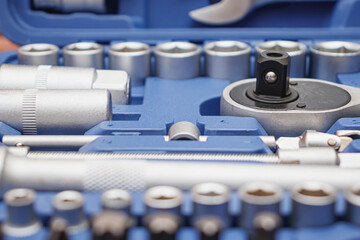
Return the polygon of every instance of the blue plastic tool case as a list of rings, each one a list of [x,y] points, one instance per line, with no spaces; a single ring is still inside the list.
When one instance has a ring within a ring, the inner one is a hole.
[[[299,41],[309,45],[319,41],[334,40],[360,41],[360,0],[269,1],[248,14],[242,21],[223,27],[211,27],[193,21],[187,14],[191,11],[217,1],[200,0],[119,0],[118,9],[112,9],[112,14],[76,13],[69,14],[51,13],[33,9],[30,0],[0,0],[0,32],[16,43],[21,44],[46,42],[61,46],[78,41],[94,41],[107,46],[115,42],[130,41],[139,41],[153,45],[167,41],[188,41],[201,45],[214,40],[237,40],[247,42],[253,47],[261,42],[269,40],[290,40]],[[105,135],[78,150],[84,152],[205,152],[228,153],[273,153],[258,137],[268,134],[255,118],[228,117],[219,115],[220,98],[222,91],[230,82],[203,77],[187,80],[168,80],[149,76],[144,86],[132,88],[132,105],[121,105],[113,106],[113,121],[102,122],[87,131],[87,135]],[[318,239],[360,239],[360,227],[345,222],[339,217],[338,222],[328,227],[304,229],[282,228],[278,235],[278,239],[297,239],[301,240]],[[180,121],[189,121],[195,123],[204,135],[210,136],[206,142],[188,141],[164,141],[164,137],[172,124]],[[46,220],[51,214],[51,198],[55,193],[39,193],[36,205],[36,212]],[[329,134],[341,129],[360,129],[360,118],[339,119],[329,130]],[[86,213],[92,216],[100,211],[99,193],[86,194]],[[360,87],[360,73],[338,75],[338,83]],[[223,232],[220,239],[247,239],[245,232],[235,226]],[[200,239],[194,228],[187,227],[178,232],[178,240]],[[141,193],[134,193],[133,212],[137,217],[144,213],[144,207],[141,201]],[[149,238],[145,228],[139,227],[130,231],[130,240],[141,240]],[[16,51],[0,53],[0,63],[17,63]],[[0,136],[21,134],[18,131],[2,123],[0,127]],[[357,139],[348,147],[347,152],[360,152],[360,143]],[[75,240],[90,239],[90,232],[69,236]],[[344,211],[344,201],[340,195],[337,207],[337,213],[340,217]],[[231,203],[231,211],[234,215],[240,210],[235,195]],[[47,230],[45,227],[41,232],[27,239],[46,239]],[[186,198],[184,206],[184,215],[191,215],[190,200]],[[282,208],[284,215],[289,214],[289,199],[285,198]],[[0,204],[0,219],[4,219],[5,209],[4,204]]]

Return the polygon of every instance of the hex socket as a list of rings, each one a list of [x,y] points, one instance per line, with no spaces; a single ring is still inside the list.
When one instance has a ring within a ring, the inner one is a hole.
[[[136,42],[123,42],[121,43],[113,44],[109,50],[109,61],[110,69],[119,70],[124,70],[129,74],[131,78],[131,82],[132,86],[139,86],[144,85],[146,79],[151,73],[151,51],[150,46],[144,43]]]
[[[360,225],[360,184],[356,184],[351,187],[347,190],[345,195],[346,197],[346,204],[347,202],[346,209],[346,220],[356,225]]]
[[[182,80],[194,78],[200,76],[200,62],[201,48],[197,45],[192,43],[186,42],[167,42],[158,45],[154,48],[155,60],[155,66],[156,76],[166,79],[173,80]]]
[[[120,189],[112,189],[103,193],[101,197],[101,201],[103,209],[104,210],[117,211],[121,211],[130,214],[131,197],[130,193],[124,190]]]
[[[56,45],[43,43],[38,43],[34,44],[31,44],[25,45],[21,47],[17,50],[17,56],[19,64],[28,65],[50,65],[55,66],[59,65],[59,49]]]
[[[182,191],[176,187],[168,186],[157,186],[148,189],[144,194],[143,201],[146,206],[147,215],[158,212],[170,212],[178,216],[181,214],[182,196]]]
[[[104,69],[104,50],[102,45],[96,43],[90,42],[80,42],[67,45],[62,49],[63,59],[64,66],[81,67],[87,68]]]
[[[310,47],[310,77],[317,79],[328,80],[326,81],[337,82],[337,75],[341,73],[349,73],[360,72],[360,44],[351,42],[337,41],[331,41],[327,42],[323,42],[316,44]]]
[[[333,223],[335,219],[335,215],[334,211],[336,198],[336,190],[330,185],[324,183],[318,182],[305,182],[294,186],[291,192],[292,198],[292,204],[291,225],[296,228],[325,226]]]
[[[291,41],[268,41],[260,44],[256,46],[256,56],[259,56],[262,52],[267,51],[283,51],[287,53],[290,57],[291,61],[290,62],[290,78],[300,78],[305,77],[306,73],[306,60],[307,48],[305,44],[299,42]]]
[[[175,140],[193,140],[198,141],[201,135],[200,131],[196,125],[190,122],[185,121],[181,121],[176,123],[171,126],[168,133],[169,139],[170,141]]]
[[[229,80],[232,82],[243,79],[249,78],[250,74],[250,65],[251,47],[247,44],[243,42],[235,41],[217,41],[209,43],[204,46],[205,60],[205,75],[212,78]]]

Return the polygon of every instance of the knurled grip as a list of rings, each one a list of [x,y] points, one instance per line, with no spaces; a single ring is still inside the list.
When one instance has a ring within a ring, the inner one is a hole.
[[[98,161],[85,161],[86,167],[85,177],[83,181],[83,187],[84,191],[97,192],[107,190],[114,188],[118,188],[130,191],[144,191],[146,187],[145,170],[146,165],[146,161],[139,160],[127,161]]]

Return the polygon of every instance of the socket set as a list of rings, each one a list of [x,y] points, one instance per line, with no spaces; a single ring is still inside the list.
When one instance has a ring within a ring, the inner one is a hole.
[[[155,240],[225,240],[360,239],[360,163],[360,89],[360,39],[359,22],[360,0],[255,0],[184,0],[180,2],[173,0],[2,0],[0,4],[0,33],[20,45],[18,50],[0,53],[0,209],[1,237],[11,240],[24,239],[32,240],[59,239],[84,240],[92,239]]]

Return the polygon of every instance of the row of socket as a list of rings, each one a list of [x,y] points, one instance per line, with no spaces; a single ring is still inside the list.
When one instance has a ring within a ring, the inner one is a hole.
[[[310,77],[336,82],[338,73],[347,73],[360,72],[360,44],[351,42],[331,41],[315,44],[310,47]],[[205,57],[205,76],[217,79],[223,79],[234,81],[250,78],[250,61],[252,49],[247,43],[238,41],[217,41],[206,44],[203,49]],[[201,47],[195,44],[187,42],[166,42],[153,47],[153,52],[155,56],[155,76],[167,79],[175,79],[180,80],[194,78],[201,75]],[[134,86],[143,85],[146,78],[151,75],[151,57],[152,49],[148,44],[137,42],[122,42],[109,46],[109,69],[124,70],[130,74]],[[62,50],[63,62],[65,66],[104,68],[104,48],[100,44],[88,42],[80,42],[65,46]],[[267,50],[287,52],[291,56],[290,76],[301,78],[306,76],[306,65],[307,47],[304,43],[289,41],[269,41],[256,45],[256,55]],[[21,47],[18,51],[18,59],[20,64],[35,65],[59,65],[59,47],[49,44],[30,44]]]
[[[335,206],[337,195],[336,190],[330,185],[319,182],[304,182],[294,186],[291,191],[292,205],[292,211],[290,217],[290,226],[295,228],[308,227],[317,227],[329,225],[335,221]],[[253,229],[256,216],[263,212],[269,212],[280,216],[280,205],[284,194],[282,188],[274,184],[263,182],[253,182],[242,185],[238,192],[241,203],[241,212],[238,219],[239,226],[247,230]],[[193,187],[190,193],[193,204],[193,213],[189,224],[195,226],[205,218],[216,218],[220,229],[231,226],[232,220],[229,214],[229,203],[232,191],[225,185],[217,183],[202,183]],[[20,237],[37,233],[42,226],[34,211],[35,192],[31,189],[11,189],[5,193],[4,200],[7,206],[7,216],[3,225],[3,232],[7,235]],[[151,216],[160,213],[168,213],[176,216],[179,225],[183,225],[181,208],[183,201],[182,190],[169,186],[157,186],[148,189],[143,196],[143,200],[146,207],[146,214],[143,220],[143,224],[147,225]],[[62,191],[55,196],[52,203],[54,210],[53,219],[65,219],[68,233],[78,233],[88,228],[89,224],[83,209],[84,199],[81,193],[74,191]],[[103,193],[101,200],[104,211],[115,212],[121,212],[130,216],[131,195],[126,191],[119,189],[113,189]],[[350,188],[346,193],[347,206],[346,219],[354,224],[360,225],[360,185],[358,184]]]

